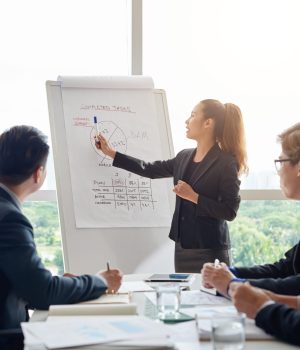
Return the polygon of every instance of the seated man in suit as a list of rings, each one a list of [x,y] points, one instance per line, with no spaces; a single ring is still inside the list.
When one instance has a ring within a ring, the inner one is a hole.
[[[254,319],[257,326],[261,328],[268,333],[292,344],[300,345],[300,310],[294,310],[299,308],[299,297],[279,295],[261,290],[261,289],[253,287],[248,284],[232,283],[229,290],[232,300],[238,311],[246,313],[247,317]]]
[[[248,280],[251,285],[262,288],[281,294],[295,295],[300,294],[300,242],[286,253],[284,258],[272,264],[259,265],[251,267],[233,267],[229,268],[223,263],[218,266],[214,266],[214,264],[210,263],[205,264],[202,270],[203,284],[207,287],[215,287],[221,294],[227,294],[230,283],[238,280],[241,282]],[[278,135],[278,138],[281,144],[282,151],[279,159],[275,160],[276,169],[280,177],[280,182],[282,191],[287,198],[300,200],[300,122]]]
[[[51,272],[46,269],[38,256],[33,236],[33,228],[29,221],[22,213],[21,205],[27,196],[37,191],[43,184],[46,174],[46,165],[49,149],[45,136],[35,128],[26,126],[16,126],[0,135],[0,331],[19,328],[21,323],[28,320],[27,308],[48,309],[51,304],[62,304],[75,303],[97,298],[107,291],[117,291],[121,283],[121,274],[119,270],[113,269],[101,272],[96,275],[86,275],[70,277],[52,276]]]

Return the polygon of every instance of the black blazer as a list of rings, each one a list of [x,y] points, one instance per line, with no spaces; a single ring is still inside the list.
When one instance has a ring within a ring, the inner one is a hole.
[[[227,224],[225,220],[233,220],[236,216],[240,201],[239,190],[240,183],[238,176],[237,162],[233,156],[222,151],[216,143],[207,154],[201,163],[192,175],[189,185],[199,194],[199,200],[197,204],[186,201],[189,206],[190,210],[188,217],[181,216],[181,204],[185,200],[176,195],[176,204],[171,226],[169,237],[173,240],[181,243],[182,248],[198,249],[196,248],[211,249],[226,249],[230,247],[230,242],[228,228]],[[164,161],[147,162],[117,152],[113,162],[114,166],[127,170],[142,176],[154,179],[170,177],[174,177],[174,184],[183,179],[185,171],[188,165],[193,159],[196,149],[185,149],[178,153],[175,158]]]
[[[237,277],[249,279],[251,285],[261,288],[267,289],[280,294],[295,295],[300,293],[300,242],[291,249],[285,253],[285,258],[280,259],[279,261],[272,264],[258,265],[251,267],[235,267],[235,274]]]
[[[28,315],[27,310],[28,306],[40,309],[47,309],[52,304],[65,304],[78,302],[96,298],[106,291],[106,287],[102,279],[91,275],[85,275],[77,277],[68,277],[52,276],[50,272],[45,268],[37,254],[36,247],[33,238],[33,230],[32,226],[28,220],[22,213],[10,195],[0,187],[0,329],[20,328],[20,322],[28,321]]]
[[[285,305],[277,303],[269,305],[264,308],[256,315],[255,322],[257,326],[263,329],[268,333],[282,340],[295,345],[300,345],[300,311],[293,309],[289,308]]]

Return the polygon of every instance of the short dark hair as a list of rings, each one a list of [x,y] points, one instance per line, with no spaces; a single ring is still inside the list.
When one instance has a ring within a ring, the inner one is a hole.
[[[47,143],[47,137],[39,130],[31,126],[21,125],[23,126],[15,126],[7,130],[0,135],[0,182],[10,185],[19,185],[30,177],[36,169],[37,169],[41,166],[45,166],[46,164],[49,152],[49,146]]]

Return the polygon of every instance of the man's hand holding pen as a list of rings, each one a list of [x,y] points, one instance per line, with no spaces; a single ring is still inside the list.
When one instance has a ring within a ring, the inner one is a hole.
[[[203,269],[201,270],[203,286],[207,288],[216,288],[222,295],[227,295],[228,287],[231,280],[235,277],[233,273],[229,270],[226,264],[220,262],[216,259],[215,263],[207,263],[203,265]]]
[[[108,267],[106,271],[102,271],[98,273],[106,280],[107,284],[107,293],[113,294],[117,292],[119,289],[121,285],[122,279],[122,272],[118,269],[110,269],[108,264]]]

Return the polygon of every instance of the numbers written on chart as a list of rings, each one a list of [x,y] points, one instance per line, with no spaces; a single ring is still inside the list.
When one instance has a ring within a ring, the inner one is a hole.
[[[134,179],[114,178],[110,181],[104,180],[94,180],[92,191],[93,191],[94,201],[95,205],[103,206],[117,209],[138,210],[146,210],[148,209],[155,210],[155,201],[152,194],[151,180],[142,178],[140,179]]]

